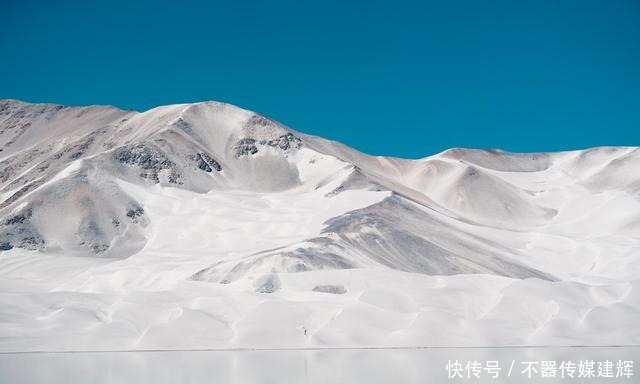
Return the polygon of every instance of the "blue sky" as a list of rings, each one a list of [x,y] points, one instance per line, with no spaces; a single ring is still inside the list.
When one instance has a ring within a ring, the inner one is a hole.
[[[640,145],[640,2],[634,0],[598,1],[387,1],[191,1],[157,2],[111,1],[107,2],[3,0],[0,5],[0,98],[15,98],[35,102],[52,102],[75,105],[110,104],[127,109],[143,110],[163,104],[210,100],[229,102],[267,115],[301,131],[335,139],[368,153],[417,158],[451,147],[501,148],[512,151],[544,151],[574,149],[602,145]]]

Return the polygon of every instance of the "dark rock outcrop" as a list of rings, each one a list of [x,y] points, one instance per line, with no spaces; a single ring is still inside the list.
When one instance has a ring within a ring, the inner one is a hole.
[[[199,152],[195,157],[198,168],[206,172],[211,172],[214,170],[219,171],[223,170],[221,166],[217,161],[207,154],[203,152]]]
[[[236,158],[244,156],[249,156],[254,154],[258,152],[258,149],[256,145],[256,140],[252,138],[244,138],[239,140],[235,147],[235,154]]]
[[[160,183],[160,174],[165,171],[169,182],[175,184],[179,184],[180,174],[175,163],[168,159],[164,153],[158,149],[150,145],[144,144],[135,144],[119,148],[114,153],[114,159],[123,164],[134,166],[141,168],[140,176],[147,179],[151,180],[155,183]]]
[[[0,251],[4,251],[16,248],[22,248],[31,250],[42,249],[44,246],[44,241],[40,235],[30,222],[33,213],[31,207],[24,210],[4,220],[0,228]]]
[[[134,207],[127,210],[126,216],[130,218],[132,221],[137,222],[137,218],[141,217],[144,213],[144,209],[141,207]]]
[[[278,148],[285,151],[291,149],[298,149],[303,145],[300,139],[291,133],[286,134],[281,136],[275,139],[270,140],[266,142],[267,145]]]
[[[257,142],[252,138],[244,138],[238,141],[238,142],[234,148],[236,158],[244,156],[249,156],[259,152],[258,145],[276,148],[284,152],[294,149],[300,149],[303,141],[291,133],[287,133],[276,138],[269,140],[264,139]]]

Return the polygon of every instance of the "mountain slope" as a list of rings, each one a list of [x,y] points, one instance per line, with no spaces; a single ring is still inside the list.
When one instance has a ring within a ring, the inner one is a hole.
[[[640,152],[636,147],[605,147],[573,152],[518,154],[496,151],[453,149],[418,161],[369,156],[335,142],[299,133],[260,115],[227,104],[212,102],[164,106],[144,112],[122,111],[112,107],[71,107],[0,100],[0,250],[0,348],[6,350],[257,346],[344,345],[444,345],[574,343],[632,343],[640,340],[635,324],[640,317],[640,301],[635,293],[640,265]],[[577,320],[583,325],[574,330],[568,325]]]

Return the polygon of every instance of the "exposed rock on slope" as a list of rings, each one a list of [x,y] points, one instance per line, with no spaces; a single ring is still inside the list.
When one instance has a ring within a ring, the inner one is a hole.
[[[146,112],[124,111],[105,106],[73,107],[0,100],[0,285],[6,293],[0,296],[0,349],[27,349],[42,345],[63,349],[251,346],[350,345],[455,345],[598,342],[615,343],[639,342],[640,301],[637,292],[640,255],[640,152],[636,147],[608,147],[560,153],[513,154],[500,151],[453,149],[419,160],[369,156],[335,142],[296,132],[263,116],[227,104],[211,102],[157,107]],[[309,330],[309,338],[297,338],[301,323]]]

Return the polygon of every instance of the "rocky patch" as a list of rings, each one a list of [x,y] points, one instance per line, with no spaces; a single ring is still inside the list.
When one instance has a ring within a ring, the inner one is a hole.
[[[132,220],[134,222],[138,222],[138,218],[142,217],[144,214],[144,209],[141,207],[134,207],[127,210],[126,216]]]
[[[347,291],[344,286],[340,285],[318,285],[313,288],[312,291],[317,292],[335,294],[345,294]]]
[[[303,141],[291,133],[287,133],[274,139],[268,140],[264,139],[257,142],[252,138],[244,138],[239,141],[234,148],[236,158],[253,155],[259,152],[258,146],[267,146],[278,149],[285,153],[291,150],[301,148]]]
[[[30,223],[32,216],[32,209],[29,208],[4,220],[0,229],[0,251],[4,251],[16,248],[22,248],[30,250],[35,250],[44,248],[44,242],[37,231]]]
[[[203,152],[199,152],[195,157],[196,163],[198,168],[204,171],[209,173],[214,170],[219,171],[223,170],[221,166],[217,161],[207,154]]]
[[[24,186],[14,193],[6,200],[0,204],[0,210],[8,206],[16,201],[29,192],[36,189],[39,186],[45,182],[41,180],[37,180],[33,182]]]
[[[273,293],[281,288],[281,283],[279,278],[276,273],[271,273],[266,275],[262,276],[255,281],[254,286],[256,293]]]
[[[156,184],[160,182],[160,173],[165,172],[170,183],[176,184],[180,184],[180,174],[175,163],[169,160],[161,151],[156,148],[146,144],[137,144],[123,147],[116,150],[113,155],[114,159],[123,164],[141,168],[140,177],[151,180]]]
[[[286,134],[281,136],[275,139],[270,140],[266,142],[266,146],[267,145],[278,148],[284,151],[291,149],[299,149],[302,145],[302,141],[291,133]]]
[[[243,138],[238,142],[234,148],[235,150],[235,158],[239,158],[243,156],[250,156],[257,153],[258,149],[256,145],[256,140],[252,138]]]

